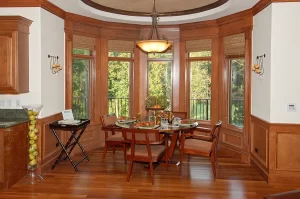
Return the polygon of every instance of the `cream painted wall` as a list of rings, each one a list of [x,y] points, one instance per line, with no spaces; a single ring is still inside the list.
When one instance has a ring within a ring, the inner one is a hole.
[[[271,77],[271,117],[270,121],[273,123],[300,123],[300,49],[300,27],[299,23],[300,15],[300,2],[292,2],[288,3],[276,3],[272,4],[272,36],[271,41],[272,55],[271,59],[272,64]],[[287,107],[288,103],[292,103],[296,104],[296,112],[288,112]]]
[[[15,104],[15,100],[20,99],[21,105],[34,104],[40,104],[41,102],[41,44],[41,33],[40,35],[41,30],[40,13],[41,8],[0,8],[0,15],[4,16],[19,15],[29,19],[33,21],[30,27],[29,46],[29,77],[30,75],[29,86],[30,92],[25,94],[17,95],[0,95],[0,100],[12,100],[13,103],[11,108],[16,108]],[[4,108],[9,108],[8,106]]]
[[[41,72],[41,83],[42,87],[41,92],[41,102],[44,106],[43,111],[43,116],[53,115],[64,110],[64,71],[65,67],[64,65],[65,61],[64,56],[64,20],[54,15],[43,9],[41,9]],[[48,58],[48,54],[60,57],[59,58],[59,62],[63,68],[63,70],[56,74],[52,74],[50,67],[50,59]]]
[[[252,109],[251,114],[266,121],[270,122],[270,112],[271,106],[270,108],[271,90],[271,71],[273,70],[271,66],[271,32],[272,10],[272,6],[270,5],[258,14],[254,16],[253,35],[253,55],[252,64],[256,63],[256,57],[261,55],[266,54],[266,58],[264,60],[264,65],[265,73],[260,77],[257,73],[252,72]]]
[[[21,108],[16,106],[15,101],[20,99],[21,105],[34,104],[43,104],[44,107],[40,115],[41,118],[61,112],[64,108],[64,71],[62,71],[57,75],[53,75],[50,70],[50,61],[47,56],[51,53],[60,57],[59,60],[64,69],[64,20],[63,20],[43,9],[39,8],[0,8],[0,15],[6,16],[11,15],[19,15],[34,21],[30,27],[29,48],[29,79],[30,77],[29,88],[30,92],[28,93],[17,95],[0,95],[0,100],[4,100],[6,102],[11,99],[13,105],[10,107],[5,106],[0,108]]]

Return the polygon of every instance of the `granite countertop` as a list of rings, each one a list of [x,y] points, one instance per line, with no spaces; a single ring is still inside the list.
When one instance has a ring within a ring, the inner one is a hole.
[[[7,128],[12,127],[19,124],[30,121],[29,120],[29,119],[25,110],[21,109],[0,109],[0,128]]]

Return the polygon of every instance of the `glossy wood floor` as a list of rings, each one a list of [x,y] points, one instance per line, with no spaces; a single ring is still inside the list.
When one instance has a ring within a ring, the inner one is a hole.
[[[115,155],[108,151],[105,161],[101,160],[102,150],[99,149],[88,152],[91,162],[84,161],[79,166],[79,172],[75,173],[71,165],[68,161],[60,163],[55,169],[44,174],[44,180],[41,184],[30,185],[20,182],[9,189],[4,191],[0,191],[0,198],[14,198],[23,199],[36,198],[40,199],[55,198],[59,199],[74,198],[87,198],[91,199],[102,198],[118,199],[119,198],[182,198],[191,199],[195,198],[200,199],[242,199],[246,198],[253,199],[262,199],[264,194],[283,192],[300,188],[300,185],[287,185],[286,181],[283,185],[267,185],[252,166],[234,163],[226,163],[226,161],[219,163],[218,176],[215,182],[212,178],[210,162],[206,159],[195,157],[191,157],[190,163],[185,162],[182,169],[182,174],[179,174],[177,166],[166,167],[161,165],[157,167],[154,172],[155,178],[155,184],[151,185],[151,177],[147,170],[141,164],[135,163],[133,170],[132,177],[130,182],[126,182],[126,177],[128,165],[124,165],[122,152],[117,151]],[[79,160],[82,157],[77,155],[73,158]],[[177,153],[173,159],[179,159]]]

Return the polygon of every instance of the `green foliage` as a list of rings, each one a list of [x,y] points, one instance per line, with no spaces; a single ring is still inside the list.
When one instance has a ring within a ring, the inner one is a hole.
[[[189,53],[189,57],[208,57],[212,56],[212,51],[202,51],[200,52],[191,52]]]
[[[73,49],[73,54],[87,55],[91,55],[91,51],[87,49]]]
[[[108,57],[118,57],[131,58],[132,54],[133,53],[127,52],[108,52]]]
[[[210,120],[210,110],[211,88],[211,61],[191,61],[190,64],[190,94],[191,106],[190,117],[193,119]]]
[[[130,84],[129,80],[130,76],[129,77],[130,67],[130,61],[109,61],[108,66],[108,86],[109,108],[109,113],[115,113],[119,116],[129,116],[129,84]],[[118,55],[122,56],[124,56],[119,53]]]
[[[72,87],[72,91],[73,101],[72,106],[74,117],[78,119],[89,118],[89,66],[89,60],[85,59],[73,59],[72,72],[72,78],[73,82]]]
[[[169,59],[173,58],[173,53],[169,52],[165,52],[167,53],[148,53],[148,58],[152,59],[156,58],[160,59],[158,58],[169,58]]]
[[[244,123],[244,74],[245,66],[244,68],[245,60],[243,59],[232,59],[230,63],[231,67],[231,95],[230,93],[231,100],[231,104],[229,104],[229,113],[230,111],[229,120],[230,124],[232,124],[239,127],[243,127]]]
[[[148,89],[149,87],[148,95],[151,96],[165,96],[166,101],[165,99],[164,101],[168,103],[168,105],[167,109],[170,109],[171,105],[171,97],[172,85],[171,80],[172,62],[170,61],[151,61],[150,63],[149,61],[148,76]],[[160,103],[164,103],[162,100]]]

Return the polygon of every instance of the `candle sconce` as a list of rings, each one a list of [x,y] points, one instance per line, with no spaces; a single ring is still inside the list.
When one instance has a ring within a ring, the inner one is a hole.
[[[58,56],[54,56],[48,55],[48,58],[50,58],[50,68],[53,74],[55,74],[59,72],[61,69],[62,71],[62,67],[58,62],[59,57]]]
[[[257,74],[261,75],[260,76],[264,74],[264,72],[263,59],[267,56],[264,54],[260,56],[257,56],[256,58],[256,62],[253,67],[252,70],[254,72]]]

